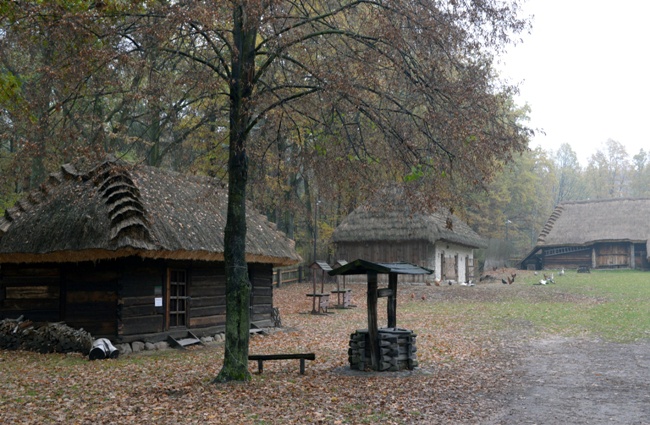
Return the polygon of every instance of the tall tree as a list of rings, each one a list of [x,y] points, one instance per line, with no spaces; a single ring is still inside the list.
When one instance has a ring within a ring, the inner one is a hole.
[[[628,180],[630,169],[629,158],[624,146],[621,143],[609,138],[605,145],[605,150],[598,150],[591,156],[585,173],[590,189],[590,197],[600,199],[614,198],[627,196],[628,192]]]
[[[511,254],[522,255],[534,245],[537,236],[553,208],[553,194],[552,190],[554,178],[553,164],[545,151],[538,148],[524,153],[505,166],[486,190],[473,194],[468,202],[468,222],[483,236],[507,241],[513,248]]]
[[[639,153],[633,156],[632,161],[632,166],[630,188],[630,196],[635,197],[650,197],[650,157],[644,149],[640,149]]]
[[[582,170],[576,154],[568,143],[563,143],[553,157],[554,161],[557,179],[557,183],[555,189],[555,205],[562,203],[564,201],[582,199],[585,195],[586,188],[584,186],[584,180],[581,178]]]

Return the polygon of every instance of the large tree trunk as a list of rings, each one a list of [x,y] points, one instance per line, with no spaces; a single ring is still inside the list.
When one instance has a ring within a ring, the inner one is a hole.
[[[233,33],[235,46],[237,51],[232,60],[232,75],[230,81],[230,127],[228,208],[225,235],[226,299],[226,333],[224,363],[219,375],[215,378],[215,382],[238,381],[250,380],[250,374],[248,370],[248,351],[250,320],[249,308],[251,289],[245,256],[246,252],[246,191],[248,172],[248,160],[246,150],[246,141],[249,132],[250,116],[250,102],[253,84],[256,34],[256,26],[248,20],[244,5],[240,3],[234,7],[234,26]]]

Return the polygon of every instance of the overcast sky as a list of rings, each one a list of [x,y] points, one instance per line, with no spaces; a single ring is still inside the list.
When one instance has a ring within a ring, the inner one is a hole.
[[[542,129],[545,134],[540,133],[531,141],[531,147],[540,146],[544,149],[556,151],[562,143],[569,143],[583,166],[597,149],[605,150],[604,143],[610,138],[624,145],[630,158],[642,148],[648,153],[650,145],[650,2],[640,0],[596,1],[578,0],[527,0],[525,12],[534,15],[532,34],[524,36],[524,42],[512,48],[501,66],[502,74],[514,82],[520,82],[521,93],[518,103],[531,106],[531,127]]]

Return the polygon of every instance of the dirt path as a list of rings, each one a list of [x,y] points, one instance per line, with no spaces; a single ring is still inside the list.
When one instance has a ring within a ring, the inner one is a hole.
[[[618,344],[599,341],[554,337],[529,343],[520,369],[515,372],[513,385],[507,393],[504,408],[486,424],[492,425],[511,424],[650,424],[650,341],[628,344]]]

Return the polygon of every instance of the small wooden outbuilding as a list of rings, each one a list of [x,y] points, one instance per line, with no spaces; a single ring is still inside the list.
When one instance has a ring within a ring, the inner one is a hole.
[[[549,218],[539,235],[535,246],[524,258],[520,264],[523,269],[549,269],[572,268],[611,269],[615,268],[650,269],[649,255],[650,249],[650,199],[629,199],[618,199],[567,202],[557,206]]]
[[[407,262],[435,271],[431,278],[461,282],[472,280],[475,274],[474,257],[474,249],[485,247],[485,241],[463,221],[444,208],[430,214],[411,212],[407,206],[387,208],[377,208],[359,207],[346,217],[332,234],[336,257],[348,259],[359,258],[374,262]],[[425,275],[404,276],[404,281],[417,281],[425,279]]]
[[[198,336],[221,332],[225,325],[225,276],[223,235],[226,222],[227,192],[213,179],[185,175],[145,166],[129,164],[113,159],[92,165],[65,165],[38,190],[29,194],[0,218],[0,318],[11,318],[23,315],[33,321],[63,321],[71,327],[82,327],[96,337],[104,337],[116,342],[164,340],[169,336],[182,337],[190,330]],[[294,248],[294,243],[249,206],[247,214],[247,259],[252,290],[250,306],[253,327],[272,325],[273,301],[272,285],[273,267],[295,264],[301,260]]]

